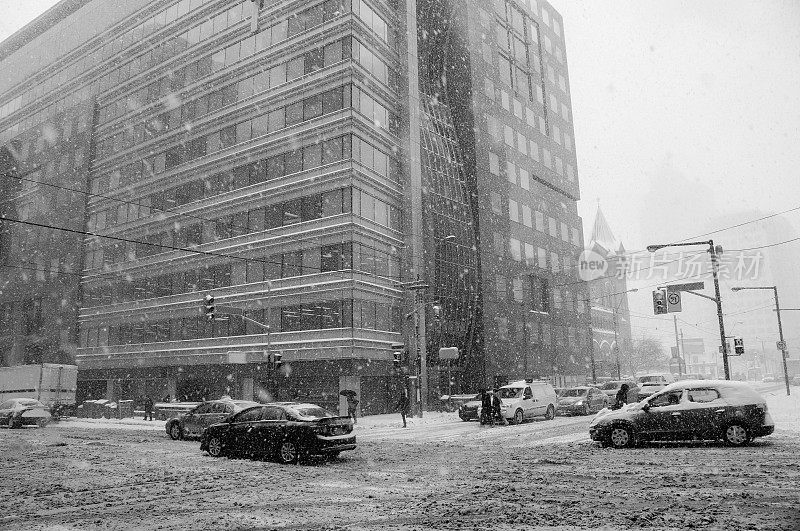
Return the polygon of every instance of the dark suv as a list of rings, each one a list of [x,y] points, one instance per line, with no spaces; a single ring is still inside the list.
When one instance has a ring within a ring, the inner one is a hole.
[[[722,440],[730,446],[744,446],[754,438],[771,434],[774,430],[774,424],[768,412],[765,400],[758,392],[742,382],[719,380],[691,380],[670,384],[666,388],[641,402],[628,405],[619,410],[599,414],[594,418],[589,427],[591,438],[605,446],[629,447],[638,442],[654,440]]]

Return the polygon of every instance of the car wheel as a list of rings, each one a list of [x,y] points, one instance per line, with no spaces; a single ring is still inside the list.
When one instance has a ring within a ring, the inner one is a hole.
[[[327,459],[332,461],[338,459],[338,458],[340,454],[339,450],[334,452],[329,452],[326,457],[327,457]]]
[[[521,409],[517,409],[514,414],[513,420],[514,424],[522,424],[524,419],[524,415],[522,410]]]
[[[553,420],[555,417],[555,408],[551,405],[549,405],[547,409],[546,414],[545,416],[546,420]]]
[[[608,435],[608,443],[615,448],[627,448],[633,446],[634,437],[631,428],[624,426],[613,426]]]
[[[287,439],[282,442],[278,450],[278,458],[281,463],[286,464],[293,464],[298,462],[300,454],[299,446],[293,441]]]
[[[222,440],[216,436],[212,436],[208,443],[208,453],[213,457],[218,457],[222,456],[224,452]]]
[[[49,419],[43,418],[42,418],[37,421],[37,423],[38,427],[42,428],[46,427],[49,423]]]
[[[182,430],[179,422],[173,422],[170,426],[169,432],[169,436],[174,440],[178,440],[183,439],[183,430]]]
[[[590,411],[588,404],[586,404],[583,406],[582,415],[584,416],[589,415]]]
[[[22,424],[20,419],[16,419],[12,417],[9,417],[8,421],[8,425],[9,429],[12,429],[21,428]]]
[[[750,442],[750,434],[746,427],[737,423],[732,423],[726,427],[723,433],[723,439],[726,445],[733,446],[743,446]]]

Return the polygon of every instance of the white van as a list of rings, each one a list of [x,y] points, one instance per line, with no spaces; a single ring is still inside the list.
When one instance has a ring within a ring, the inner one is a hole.
[[[501,400],[501,414],[508,420],[517,424],[535,417],[544,417],[548,420],[552,420],[555,416],[558,402],[556,393],[552,385],[548,381],[530,380],[521,380],[498,388],[498,395]]]

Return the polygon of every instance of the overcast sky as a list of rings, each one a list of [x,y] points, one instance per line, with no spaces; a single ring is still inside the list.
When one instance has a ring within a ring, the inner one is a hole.
[[[739,221],[752,219],[754,209],[768,214],[800,205],[800,0],[608,0],[596,1],[550,0],[564,18],[582,201],[578,204],[587,236],[591,229],[598,199],[615,234],[630,251],[642,249],[649,243],[676,241],[721,227],[719,217],[747,211]],[[0,0],[0,40],[5,38],[53,5],[55,0]],[[649,292],[643,289],[631,302],[633,308],[648,312]],[[762,245],[785,239],[777,232],[751,244]],[[800,226],[800,211],[786,215],[796,227]],[[725,233],[714,237],[725,244]]]

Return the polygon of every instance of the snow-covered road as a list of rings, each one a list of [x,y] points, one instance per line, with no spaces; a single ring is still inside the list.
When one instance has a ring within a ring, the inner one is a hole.
[[[163,431],[163,422],[88,420],[63,421],[43,429],[0,430],[0,528],[17,530],[130,529],[350,529],[593,529],[800,529],[800,441],[791,424],[798,414],[796,397],[785,398],[778,387],[762,389],[779,426],[776,434],[741,449],[701,444],[656,446],[620,451],[599,448],[587,439],[588,417],[572,417],[492,428],[459,421],[454,413],[427,413],[402,429],[398,414],[360,418],[356,428],[358,448],[333,462],[318,461],[298,466],[283,466],[269,461],[242,459],[214,459],[200,452],[197,441],[171,441]]]

